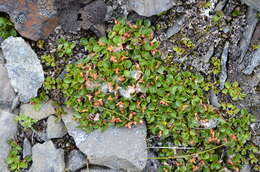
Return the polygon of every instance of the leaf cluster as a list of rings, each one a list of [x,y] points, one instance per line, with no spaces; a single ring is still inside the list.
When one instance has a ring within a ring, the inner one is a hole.
[[[242,93],[238,83],[237,81],[236,81],[232,83],[228,82],[225,82],[224,86],[226,87],[221,91],[225,94],[229,95],[232,99],[233,100],[243,100],[245,98],[246,94]]]
[[[10,150],[8,156],[6,160],[6,162],[8,165],[9,170],[11,170],[11,172],[20,172],[24,169],[28,168],[29,163],[32,161],[31,156],[24,157],[26,158],[22,160],[21,159],[22,147],[16,142],[13,140],[9,140],[8,143],[10,146]]]
[[[70,42],[64,39],[65,38],[61,38],[56,42],[58,42],[58,46],[57,48],[58,52],[58,56],[60,57],[67,56],[71,56],[73,54],[73,50],[76,45],[76,43],[72,42]]]
[[[23,114],[19,114],[21,115],[16,116],[15,120],[18,122],[19,122],[19,123],[23,128],[28,129],[33,129],[33,125],[38,121],[36,120],[35,120],[28,116]]]
[[[0,37],[1,37],[5,39],[11,36],[16,36],[17,34],[17,33],[12,22],[7,18],[5,17],[0,17]]]

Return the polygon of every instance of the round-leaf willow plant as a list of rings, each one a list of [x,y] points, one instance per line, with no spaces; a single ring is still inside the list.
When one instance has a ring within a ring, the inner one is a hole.
[[[162,139],[164,149],[160,149],[158,154],[163,164],[162,170],[167,171],[224,171],[225,169],[238,170],[242,164],[255,164],[257,160],[253,152],[257,151],[256,147],[250,143],[251,135],[249,129],[251,118],[250,114],[244,110],[238,111],[234,114],[230,115],[225,115],[225,109],[217,109],[208,104],[204,92],[209,90],[212,84],[208,83],[204,80],[203,76],[195,74],[189,71],[182,71],[180,67],[176,64],[165,64],[161,58],[158,48],[160,43],[155,40],[152,28],[149,21],[138,21],[134,24],[119,19],[107,36],[96,40],[92,38],[88,39],[81,39],[81,44],[85,46],[89,53],[85,58],[74,64],[67,65],[67,73],[64,78],[63,91],[66,98],[66,104],[74,109],[77,113],[74,118],[79,122],[81,128],[88,132],[98,129],[105,129],[110,126],[124,126],[130,128],[137,124],[141,124],[146,122],[149,133]],[[176,147],[185,147],[188,149],[166,149],[173,146]],[[218,126],[210,127],[211,122],[216,122]]]

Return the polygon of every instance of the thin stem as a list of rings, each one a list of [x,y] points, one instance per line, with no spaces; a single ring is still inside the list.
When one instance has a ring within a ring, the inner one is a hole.
[[[183,150],[190,149],[195,149],[191,147],[147,147],[150,149],[179,149]]]
[[[129,119],[121,114],[117,112],[112,110],[105,107],[103,107],[104,109],[118,115],[124,118],[129,121]]]
[[[173,159],[186,158],[188,157],[197,155],[206,153],[207,152],[217,149],[226,145],[228,143],[226,143],[212,148],[211,149],[207,149],[207,150],[196,153],[185,155],[180,155],[169,157],[149,157],[146,159],[160,159],[158,160],[167,159]]]

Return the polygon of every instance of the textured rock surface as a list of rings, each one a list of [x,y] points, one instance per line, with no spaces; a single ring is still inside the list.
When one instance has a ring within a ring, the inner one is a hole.
[[[46,118],[51,115],[54,114],[55,114],[55,109],[50,101],[49,102],[42,104],[40,110],[38,111],[35,110],[33,105],[31,104],[25,104],[21,105],[20,110],[20,114],[24,114],[36,120],[40,120]]]
[[[7,141],[15,136],[17,128],[17,124],[15,121],[15,115],[8,112],[0,109],[0,124],[1,128],[0,133],[0,170],[2,172],[8,172],[6,163],[5,162],[6,157],[8,156],[9,150],[9,146],[7,143]]]
[[[259,11],[260,11],[260,1],[258,0],[241,0],[241,1],[254,8]]]
[[[169,9],[174,5],[176,1],[174,0],[129,0],[128,8],[136,12],[140,15],[149,17],[153,15],[158,14]]]
[[[40,38],[46,38],[53,30],[58,24],[58,16],[55,5],[55,1],[58,1],[56,0],[37,0],[39,1],[31,0],[1,0],[0,3],[0,11],[3,12],[8,13],[11,18],[11,20],[15,23],[15,27],[22,36],[29,38],[33,40],[37,40]]]
[[[64,151],[61,149],[56,149],[52,141],[48,141],[43,144],[37,144],[33,146],[32,151],[32,158],[33,162],[32,166],[30,170],[32,172],[64,172],[65,168],[64,155]]]
[[[54,116],[50,116],[49,118],[48,116],[47,125],[47,135],[48,139],[58,138],[62,138],[67,132],[66,133],[66,129],[63,122],[60,120],[59,120]]]
[[[81,15],[81,20],[82,18],[81,24],[82,28],[87,29],[89,29],[91,25],[101,24],[105,18],[107,12],[107,8],[106,5],[103,0],[97,0],[87,5],[79,11]]]
[[[143,170],[146,165],[147,158],[146,141],[146,128],[144,125],[135,127],[131,129],[123,128],[116,128],[112,127],[103,132],[97,130],[89,134],[85,133],[82,129],[77,128],[78,124],[73,119],[73,112],[68,109],[64,110],[68,113],[62,117],[69,134],[73,137],[77,146],[88,158],[90,164],[94,164],[108,167],[114,169],[122,169],[130,171],[139,171]]]
[[[32,148],[31,144],[27,138],[25,138],[23,144],[23,158],[25,158],[27,156],[31,156],[32,154]]]
[[[88,169],[84,169],[79,172],[125,172],[121,170],[119,170],[109,169],[109,168],[94,166],[96,167],[90,167],[88,171]]]
[[[84,23],[84,27],[88,27],[97,22],[102,22],[106,13],[106,7],[104,12],[99,2],[103,2],[103,7],[105,3],[101,0],[95,1],[91,4],[98,3],[98,5],[92,5],[84,9],[84,5],[85,6],[93,0],[0,0],[0,12],[8,13],[18,32],[23,36],[32,40],[36,40],[43,39],[47,38],[49,34],[53,32],[58,25],[62,25],[66,31],[74,31],[80,28],[80,24]],[[83,20],[79,19],[79,14],[83,15]],[[78,10],[82,9],[81,14]]]
[[[241,53],[240,60],[239,62],[241,63],[245,56],[250,44],[251,40],[252,37],[255,30],[256,25],[258,21],[257,14],[257,12],[251,8],[250,7],[247,13],[247,20],[248,24],[247,25],[244,32],[243,33],[242,38],[240,42],[240,47]]]
[[[0,50],[0,55],[2,60],[0,60],[0,79],[1,77],[0,86],[0,105],[7,106],[11,106],[14,98],[15,98],[15,93],[11,85],[6,68],[4,67],[3,60],[2,53]]]
[[[78,150],[74,150],[70,152],[66,160],[66,168],[71,172],[75,172],[77,170],[82,168],[87,165],[87,160],[84,154],[82,153]]]
[[[37,90],[41,87],[44,80],[44,76],[43,69],[39,60],[36,54],[32,49],[22,38],[16,37],[10,37],[2,43],[2,48],[4,56],[6,60],[5,68],[7,68],[9,79],[10,77],[11,84],[20,97],[20,101],[24,102],[28,102],[30,98],[37,96]]]
[[[250,58],[250,62],[249,64],[243,71],[243,73],[248,75],[252,74],[253,70],[254,72],[255,67],[259,66],[260,64],[260,48],[258,48],[253,54],[251,60]],[[260,47],[260,43],[259,42],[258,47]]]

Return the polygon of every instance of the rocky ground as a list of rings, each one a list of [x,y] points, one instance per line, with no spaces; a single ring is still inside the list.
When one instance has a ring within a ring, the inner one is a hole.
[[[0,125],[2,129],[0,133],[0,172],[16,171],[11,169],[6,160],[11,150],[8,140],[13,139],[20,148],[18,155],[27,165],[17,171],[44,172],[60,172],[69,171],[73,172],[134,171],[154,172],[160,171],[161,161],[151,158],[159,156],[160,139],[149,132],[144,124],[137,125],[132,128],[125,128],[111,127],[103,132],[98,130],[88,133],[79,128],[77,122],[72,119],[76,113],[63,105],[65,99],[58,85],[54,90],[51,78],[63,81],[66,64],[72,64],[86,56],[88,52],[80,42],[81,37],[89,37],[99,38],[106,35],[112,28],[116,19],[120,17],[132,21],[139,19],[149,19],[155,28],[155,39],[161,42],[162,59],[167,63],[180,63],[183,69],[190,69],[215,82],[221,91],[225,86],[225,82],[233,82],[237,81],[242,91],[246,95],[243,100],[235,101],[213,91],[207,93],[207,101],[216,108],[220,108],[220,102],[226,101],[231,102],[238,107],[247,109],[255,116],[256,120],[250,124],[253,144],[260,147],[260,10],[260,0],[212,0],[208,1],[186,0],[82,0],[56,1],[2,0],[0,4],[0,11],[2,16],[9,15],[17,31],[17,37],[1,38],[0,61]],[[216,128],[218,124],[213,121],[207,123],[207,128]],[[243,172],[253,170],[250,166],[243,164]],[[255,166],[259,165],[260,151],[256,152],[257,161]],[[20,120],[16,117],[26,114]],[[25,157],[31,157],[31,160],[25,160]],[[44,101],[47,95],[50,100]],[[169,160],[167,164],[173,164]]]

